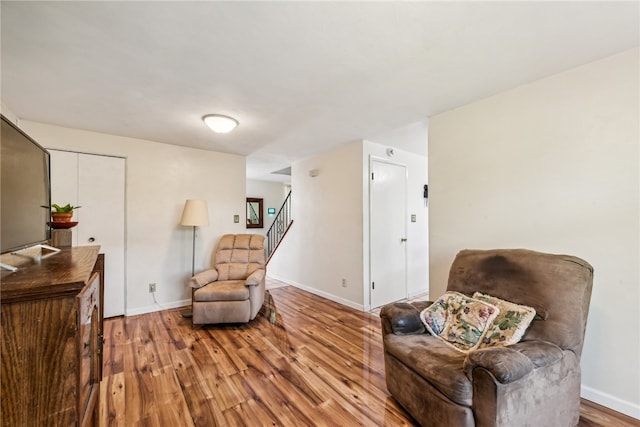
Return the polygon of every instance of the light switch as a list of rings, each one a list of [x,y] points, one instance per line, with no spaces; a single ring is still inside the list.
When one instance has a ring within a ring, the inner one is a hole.
[[[411,217],[411,222],[416,222],[416,214],[412,214]]]
[[[234,215],[234,223],[239,223],[239,215]]]

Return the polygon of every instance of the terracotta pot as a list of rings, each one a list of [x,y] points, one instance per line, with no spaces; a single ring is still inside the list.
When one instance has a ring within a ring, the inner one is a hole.
[[[57,222],[70,222],[73,215],[73,212],[52,212],[51,215],[52,221]]]

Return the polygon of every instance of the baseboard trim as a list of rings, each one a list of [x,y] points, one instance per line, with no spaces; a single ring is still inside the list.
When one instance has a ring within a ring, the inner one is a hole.
[[[581,397],[585,399],[633,418],[640,420],[640,405],[624,400],[584,385],[581,385]]]
[[[178,308],[188,306],[191,304],[191,299],[182,300],[158,304],[160,303],[147,306],[139,307],[129,310],[125,310],[125,316],[131,316],[149,313],[164,310]]]
[[[428,300],[429,298],[429,291],[427,290],[421,290],[411,293],[409,293],[408,298],[409,299],[416,299],[420,298],[421,299]]]
[[[330,300],[349,307],[361,311],[365,311],[363,306],[361,305],[326,292],[307,286],[303,284],[286,279],[273,275],[268,276],[272,278],[287,284],[298,288],[319,296]]]

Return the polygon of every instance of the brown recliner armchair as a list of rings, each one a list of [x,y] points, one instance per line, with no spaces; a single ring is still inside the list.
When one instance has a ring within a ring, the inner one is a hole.
[[[229,234],[221,237],[214,255],[214,264],[213,268],[194,275],[190,281],[190,286],[194,289],[192,293],[193,324],[244,323],[255,318],[263,304],[265,292],[265,263],[264,236],[256,234]]]
[[[464,250],[458,253],[450,269],[447,291],[454,291],[470,296],[476,291],[519,304],[535,308],[537,314],[519,343],[504,347],[494,347],[464,352],[458,351],[426,331],[419,314],[431,302],[401,303],[388,304],[381,311],[386,380],[389,393],[423,426],[451,427],[470,426],[555,426],[575,426],[579,421],[581,376],[580,361],[593,281],[593,269],[586,261],[571,256],[546,254],[522,249],[508,250]]]

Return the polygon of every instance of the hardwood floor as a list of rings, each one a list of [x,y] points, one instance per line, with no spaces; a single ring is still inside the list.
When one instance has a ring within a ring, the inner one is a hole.
[[[105,320],[104,372],[100,400],[101,426],[413,426],[414,422],[386,391],[379,317],[373,314],[360,312],[292,287],[288,286],[270,290],[272,303],[253,321],[245,325],[192,327],[191,320],[180,316],[180,310],[170,310],[129,317]],[[580,427],[613,426],[639,426],[636,421],[585,402],[582,406]]]

